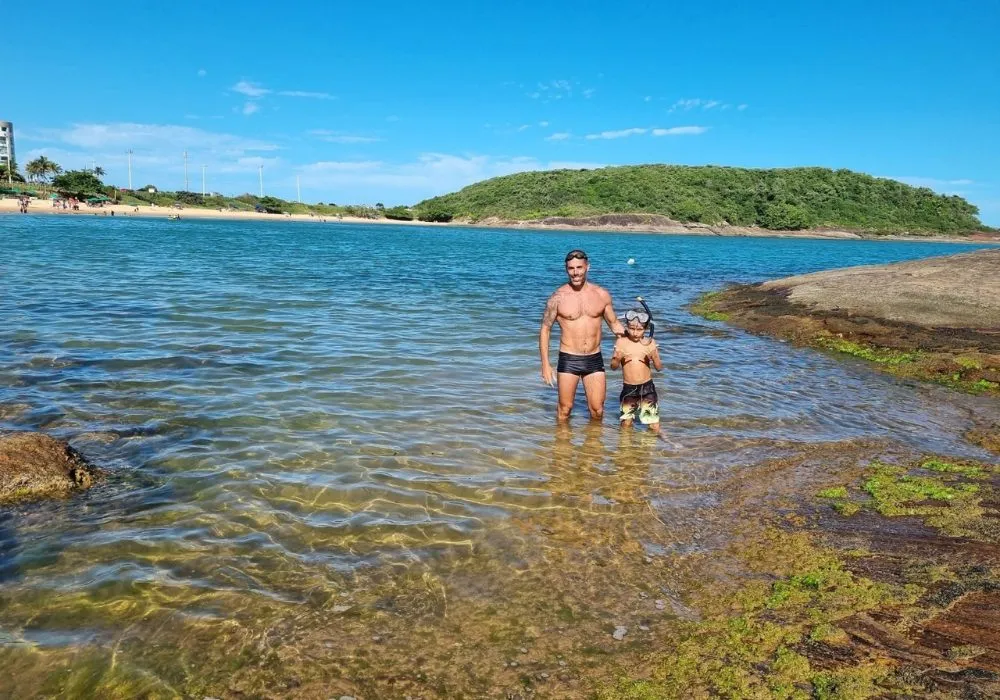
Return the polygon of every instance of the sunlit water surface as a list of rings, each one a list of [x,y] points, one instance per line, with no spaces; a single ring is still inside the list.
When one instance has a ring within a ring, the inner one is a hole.
[[[713,507],[712,481],[797,445],[851,439],[882,439],[920,450],[979,455],[959,437],[981,403],[941,400],[941,389],[897,381],[866,366],[746,334],[694,317],[684,308],[696,295],[729,282],[748,282],[835,267],[919,258],[970,249],[947,244],[696,237],[321,224],[213,222],[8,216],[0,220],[0,428],[42,430],[66,439],[110,472],[106,481],[70,501],[20,506],[0,514],[0,595],[8,604],[4,635],[20,644],[57,645],[84,643],[115,621],[29,614],[67,596],[128,606],[159,591],[156,605],[191,610],[202,593],[226,592],[226,605],[305,600],[317,580],[395,564],[465,556],[520,511],[551,507],[565,497],[549,489],[554,470],[579,469],[612,473],[637,459],[647,480],[678,489],[650,504],[668,524]],[[610,374],[606,426],[586,431],[582,394],[571,431],[559,434],[554,427],[555,393],[539,380],[537,326],[547,294],[564,281],[562,257],[572,247],[584,247],[592,258],[591,279],[611,290],[620,314],[641,294],[654,311],[665,371],[656,377],[667,442],[622,446],[614,418],[620,375]],[[693,524],[675,544],[680,550],[701,546]]]

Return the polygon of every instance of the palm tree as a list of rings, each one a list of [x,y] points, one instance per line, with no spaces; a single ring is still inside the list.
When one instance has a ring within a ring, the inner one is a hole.
[[[25,168],[25,171],[30,181],[40,181],[44,179],[46,171],[43,161],[44,155],[28,163]]]
[[[16,162],[11,162],[8,164],[0,165],[0,181],[24,183],[25,179],[18,171],[18,166]]]
[[[95,166],[92,170],[93,175],[98,178],[102,178],[106,174],[104,169],[100,166]]]
[[[25,168],[25,171],[31,180],[36,181],[42,181],[46,180],[51,168],[56,167],[55,163],[43,155],[28,163]]]

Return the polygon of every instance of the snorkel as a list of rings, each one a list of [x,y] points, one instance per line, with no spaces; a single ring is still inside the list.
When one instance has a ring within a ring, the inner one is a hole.
[[[654,327],[653,316],[648,306],[644,300],[641,296],[637,296],[636,299],[643,307],[648,317],[648,321],[647,325],[649,332],[649,338],[652,339],[654,334]]]

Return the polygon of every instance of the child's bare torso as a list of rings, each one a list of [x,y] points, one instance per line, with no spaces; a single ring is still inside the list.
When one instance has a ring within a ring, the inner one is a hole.
[[[655,348],[654,341],[650,340],[636,342],[626,338],[620,338],[616,344],[616,349],[622,357],[623,383],[635,385],[643,384],[651,380],[652,374],[649,364]]]

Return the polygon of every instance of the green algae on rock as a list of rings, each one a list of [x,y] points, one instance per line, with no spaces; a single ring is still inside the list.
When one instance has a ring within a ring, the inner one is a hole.
[[[846,486],[837,486],[824,489],[818,492],[817,496],[821,498],[832,499],[843,499],[848,497]]]
[[[741,557],[751,570],[775,579],[750,583],[734,593],[719,597],[711,606],[714,614],[702,621],[688,624],[678,644],[649,678],[639,681],[623,680],[600,695],[603,700],[696,697],[755,698],[865,698],[891,691],[904,692],[909,687],[892,676],[893,665],[883,662],[847,668],[815,667],[809,656],[812,645],[837,643],[845,639],[836,622],[856,613],[889,606],[913,604],[922,592],[922,588],[878,583],[847,570],[839,553],[817,543],[814,537],[805,532],[789,533],[773,529],[743,548]]]
[[[714,304],[721,296],[722,292],[716,291],[711,292],[706,292],[699,296],[689,307],[691,312],[708,320],[724,322],[729,320],[729,314],[718,311],[714,309]]]

